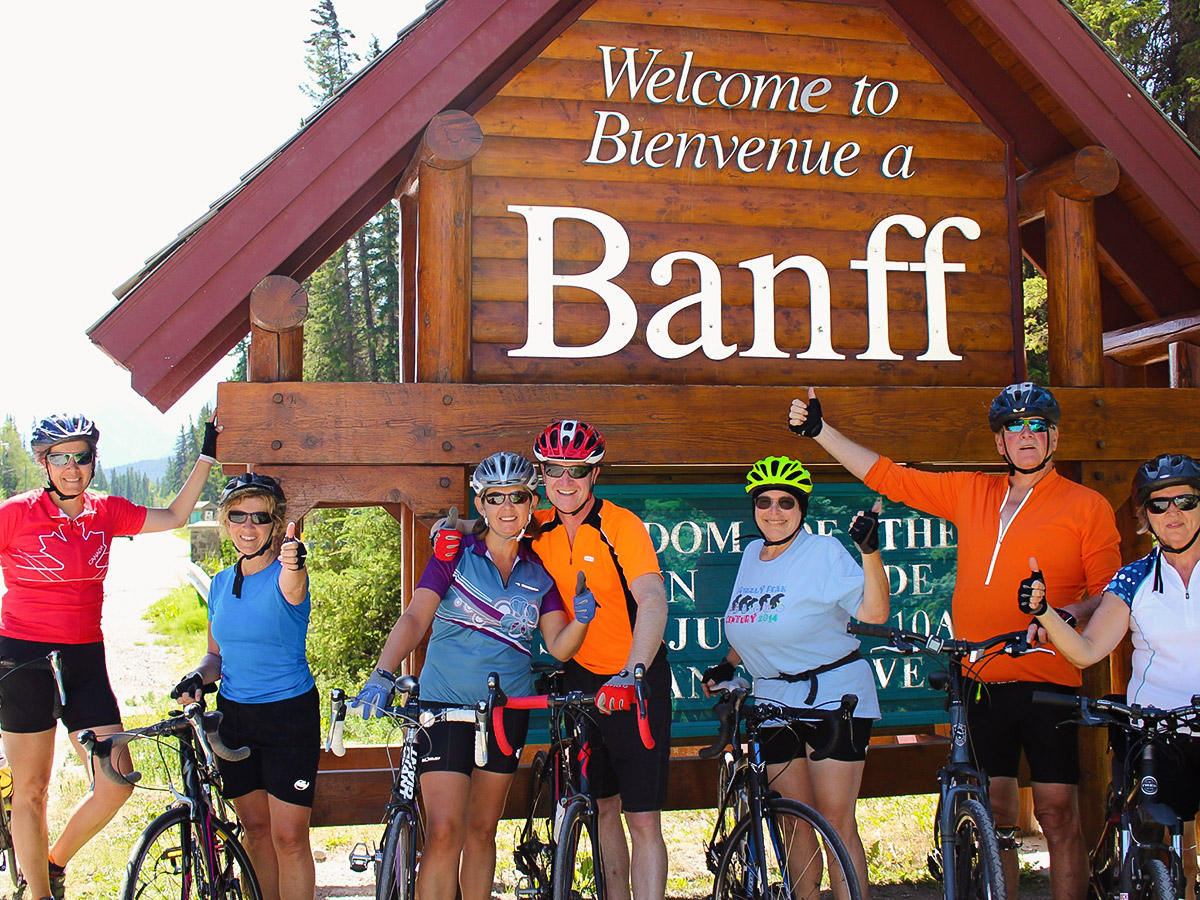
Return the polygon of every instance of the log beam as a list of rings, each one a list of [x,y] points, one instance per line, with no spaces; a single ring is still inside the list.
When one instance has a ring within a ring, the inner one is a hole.
[[[463,503],[464,475],[463,467],[453,466],[377,465],[371,466],[317,465],[287,465],[267,464],[254,466],[255,473],[270,475],[279,480],[288,499],[288,517],[297,520],[316,507],[381,506],[394,513],[400,504],[414,511],[415,516],[428,519],[444,515],[449,507]],[[426,524],[425,535],[427,544],[428,528]]]
[[[1182,341],[1174,341],[1169,346],[1169,359],[1170,387],[1174,388],[1195,387],[1200,387],[1200,347],[1193,343]]]
[[[1189,313],[1107,332],[1103,336],[1103,347],[1105,356],[1127,366],[1141,366],[1168,360],[1170,344],[1177,342],[1200,344],[1200,314]]]
[[[608,438],[608,464],[658,466],[747,466],[769,450],[800,453],[807,463],[833,463],[815,442],[799,440],[786,429],[786,411],[792,398],[804,395],[802,386],[589,385],[347,384],[307,383],[277,384],[222,383],[217,390],[222,423],[221,455],[230,464],[279,465],[385,465],[468,466],[499,450],[527,450],[546,423],[568,415],[596,423]],[[997,388],[819,388],[830,421],[852,438],[896,460],[975,465],[1000,462],[985,415]],[[1153,418],[1174,423],[1173,448],[1200,455],[1200,420],[1194,414],[1200,395],[1196,389],[1055,388],[1064,413],[1057,459],[1142,462],[1147,454],[1142,424]]]
[[[250,298],[251,339],[247,360],[247,378],[254,382],[299,381],[302,377],[303,351],[303,325],[308,313],[308,296],[302,285],[287,276],[271,275],[263,279],[253,290]]]
[[[1018,223],[1022,226],[1045,215],[1050,192],[1065,198],[1080,201],[1089,201],[1112,192],[1116,188],[1120,173],[1115,157],[1107,149],[1097,146],[1088,146],[1053,163],[1023,175],[1017,179]]]

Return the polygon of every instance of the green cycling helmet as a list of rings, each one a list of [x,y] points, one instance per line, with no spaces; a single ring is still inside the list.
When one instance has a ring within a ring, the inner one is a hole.
[[[753,495],[766,489],[780,489],[795,493],[811,494],[813,487],[811,475],[801,462],[786,456],[771,456],[760,460],[753,464],[746,477],[746,493]]]

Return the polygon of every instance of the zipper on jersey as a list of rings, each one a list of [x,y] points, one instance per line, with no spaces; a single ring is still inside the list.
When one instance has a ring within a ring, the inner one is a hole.
[[[1033,493],[1033,487],[1028,491],[1006,524],[1003,520],[1001,514],[1007,502],[1008,497],[1011,491],[1011,485],[1008,486],[998,514],[998,533],[996,543],[994,547],[984,584],[986,586],[990,585],[990,580],[1006,533],[1019,514],[1021,510]]]

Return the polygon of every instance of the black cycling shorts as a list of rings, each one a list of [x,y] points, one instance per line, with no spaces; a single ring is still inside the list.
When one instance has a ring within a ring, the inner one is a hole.
[[[32,641],[0,636],[0,660],[17,664],[43,658],[51,651],[57,649],[61,655],[66,702],[57,716],[71,733],[85,729],[122,724],[120,710],[109,681],[103,642],[80,644],[64,644]],[[37,733],[55,728],[58,705],[57,688],[52,672],[47,668],[11,668],[5,665],[0,670],[0,730],[15,733]]]
[[[803,754],[810,758],[813,750],[820,748],[829,740],[833,726],[828,722],[822,721],[815,723],[800,723],[783,726],[771,726],[760,728],[759,737],[764,762],[768,764],[780,764],[790,762]],[[847,762],[865,761],[867,747],[873,722],[872,718],[852,717],[850,731],[844,731],[827,758]]]
[[[315,687],[304,694],[283,700],[263,703],[242,703],[219,696],[218,708],[223,714],[220,730],[221,738],[229,748],[248,747],[252,750],[246,759],[234,762],[218,758],[225,796],[233,800],[261,789],[281,801],[312,808],[315,791],[315,782],[321,749],[321,729],[318,691]]]
[[[475,727],[473,723],[438,721],[429,728],[421,731],[418,738],[419,773],[449,771],[470,776],[476,768],[474,755],[475,743]],[[517,771],[529,724],[529,710],[503,709],[503,719],[506,739],[514,752],[510,756],[502,753],[491,728],[488,729],[488,751],[487,764],[479,768],[483,771],[509,775]],[[422,703],[424,709],[445,708],[456,704]]]
[[[1079,692],[1073,687],[1041,682],[1016,681],[1000,683],[983,683],[969,688],[968,721],[971,746],[976,765],[992,777],[1018,777],[1022,749],[1029,764],[1031,781],[1037,783],[1077,785],[1079,781],[1078,726],[1073,722],[1074,714],[1071,710],[1032,702],[1032,692],[1039,691],[1075,696]]]
[[[646,692],[650,730],[655,746],[651,751],[642,744],[635,712],[631,710],[604,715],[596,711],[589,718],[588,738],[590,754],[588,777],[594,796],[603,799],[619,794],[624,812],[648,812],[661,810],[666,804],[670,750],[671,702],[671,675],[664,644],[647,670],[643,683]],[[564,664],[564,689],[595,693],[612,676],[593,673],[572,662]]]

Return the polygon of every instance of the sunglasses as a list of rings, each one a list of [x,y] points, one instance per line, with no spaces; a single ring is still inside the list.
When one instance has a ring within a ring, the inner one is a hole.
[[[248,520],[257,525],[265,525],[272,522],[272,514],[263,511],[251,512],[240,510],[232,510],[227,513],[229,523],[242,524]]]
[[[1019,433],[1027,426],[1031,433],[1038,434],[1049,432],[1050,425],[1045,419],[1035,418],[1023,418],[1005,422],[1002,426],[1004,430],[1010,433]]]
[[[1146,508],[1149,512],[1160,515],[1166,513],[1173,503],[1180,511],[1189,511],[1195,509],[1200,503],[1200,494],[1183,494],[1178,496],[1150,499],[1146,501]]]
[[[495,492],[486,494],[482,497],[486,504],[494,506],[501,506],[506,500],[510,501],[513,505],[520,505],[529,501],[531,497],[530,492],[525,490],[516,490],[508,493],[500,492]]]
[[[79,466],[86,466],[92,463],[94,459],[94,452],[89,450],[74,452],[52,452],[47,454],[46,458],[50,464],[56,467],[66,467],[72,460]]]
[[[754,501],[755,508],[759,510],[769,510],[773,505],[784,511],[789,511],[795,508],[797,504],[796,498],[789,496],[785,496],[777,498],[770,498],[763,496],[759,496]]]
[[[585,477],[593,470],[593,466],[584,464],[580,464],[567,466],[556,464],[543,464],[543,471],[545,476],[555,478],[560,477],[565,473],[574,479],[580,479]]]

